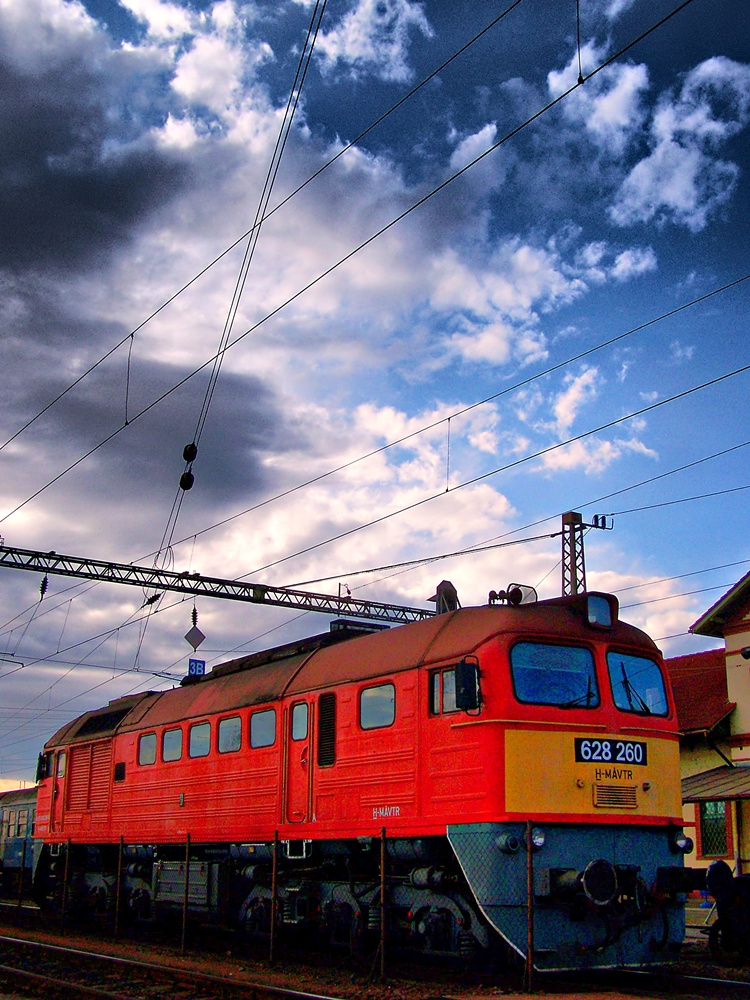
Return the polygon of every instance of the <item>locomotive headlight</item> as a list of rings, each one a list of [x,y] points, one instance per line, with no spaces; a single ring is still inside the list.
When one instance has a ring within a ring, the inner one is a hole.
[[[531,834],[531,841],[534,850],[540,850],[544,845],[546,841],[546,833],[541,829],[537,828],[533,828]]]
[[[507,832],[503,832],[496,838],[495,843],[498,849],[502,852],[508,854],[514,854],[519,850],[520,844],[520,840],[515,834]]]
[[[670,837],[670,846],[673,852],[685,854],[691,853],[694,847],[693,840],[682,831],[674,831]]]

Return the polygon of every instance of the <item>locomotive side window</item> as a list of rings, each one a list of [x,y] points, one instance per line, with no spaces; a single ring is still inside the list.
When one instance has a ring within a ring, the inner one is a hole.
[[[513,684],[516,697],[521,703],[552,705],[563,708],[592,708],[599,705],[599,694],[592,653],[587,648],[531,642],[519,642],[510,650],[510,661]]]
[[[335,735],[336,731],[336,699],[333,693],[321,694],[319,701],[318,722],[318,744],[317,759],[319,767],[329,767],[335,765],[336,753]]]
[[[435,671],[430,677],[430,713],[435,715],[457,712],[456,699],[456,682],[455,667],[440,671]]]
[[[645,715],[653,715],[664,716],[668,714],[668,703],[662,675],[658,665],[648,658],[609,650],[607,660],[613,696],[616,707],[622,711]]]
[[[252,748],[268,747],[274,744],[276,736],[276,714],[274,709],[269,709],[252,714],[250,721],[250,744]]]
[[[294,705],[292,709],[292,719],[291,736],[293,741],[299,741],[307,738],[308,732],[308,707],[307,703],[303,702]]]
[[[360,727],[365,730],[390,727],[395,722],[395,687],[391,682],[364,689],[360,692]]]
[[[220,720],[218,734],[218,749],[219,753],[231,753],[238,752],[241,747],[241,720],[239,716],[236,716]]]
[[[190,727],[189,736],[188,753],[191,758],[198,758],[208,756],[210,749],[210,722],[196,723]]]
[[[139,739],[138,752],[138,761],[139,765],[150,765],[155,763],[156,759],[156,750],[157,740],[155,732],[142,735]]]
[[[162,742],[162,761],[167,762],[181,760],[182,754],[183,735],[181,728],[167,730],[163,733]]]
[[[66,752],[63,750],[58,753],[56,774],[58,778],[64,778],[66,771]]]

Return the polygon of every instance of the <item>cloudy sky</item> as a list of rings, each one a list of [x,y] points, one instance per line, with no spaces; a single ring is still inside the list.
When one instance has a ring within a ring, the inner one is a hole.
[[[746,327],[749,281],[750,8],[733,0],[581,0],[578,25],[575,0],[465,0],[460,5],[423,0],[254,0],[0,0],[0,531],[7,545],[126,562],[158,563],[175,569],[334,593],[344,584],[358,597],[425,607],[441,578],[453,580],[464,605],[486,602],[488,591],[521,581],[550,598],[561,591],[559,518],[567,510],[613,515],[613,529],[586,535],[588,586],[618,594],[625,618],[648,630],[668,656],[706,647],[687,627],[750,568],[747,538],[750,364]],[[172,593],[143,608],[150,592],[52,577],[41,602],[39,575],[6,569],[0,573],[0,781],[30,780],[39,746],[67,719],[127,692],[170,685],[186,671],[193,600]],[[195,604],[208,664],[327,628],[322,617],[200,598]],[[175,511],[184,446],[198,436],[194,486]],[[472,547],[485,551],[412,567],[383,568]],[[300,67],[307,66],[291,123],[290,94]],[[248,236],[263,205],[267,216],[248,254]],[[308,28],[319,23],[310,62]]]

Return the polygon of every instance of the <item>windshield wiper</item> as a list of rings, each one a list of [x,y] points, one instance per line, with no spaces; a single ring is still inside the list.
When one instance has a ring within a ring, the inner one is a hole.
[[[587,679],[587,689],[586,693],[578,696],[566,702],[559,704],[558,707],[563,708],[568,708],[577,706],[585,702],[585,707],[587,708],[591,707],[591,702],[593,698],[592,679],[590,674]]]
[[[631,683],[627,676],[624,663],[621,662],[622,681],[631,711],[648,715],[652,714],[651,709],[637,690]],[[636,707],[633,701],[634,696],[640,707]]]

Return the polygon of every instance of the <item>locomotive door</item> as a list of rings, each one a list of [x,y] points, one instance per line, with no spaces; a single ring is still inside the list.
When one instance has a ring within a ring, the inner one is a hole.
[[[53,760],[53,770],[52,799],[50,813],[50,832],[56,832],[62,829],[64,816],[65,798],[66,750],[59,750]]]
[[[312,769],[311,765],[312,755],[312,727],[311,723],[312,707],[305,701],[300,701],[293,704],[287,716],[286,750],[287,765],[286,786],[286,820],[291,823],[303,823],[309,819],[311,796]]]

